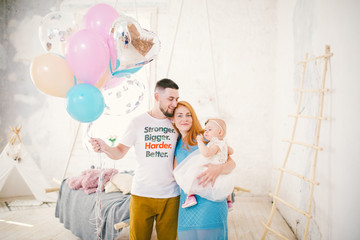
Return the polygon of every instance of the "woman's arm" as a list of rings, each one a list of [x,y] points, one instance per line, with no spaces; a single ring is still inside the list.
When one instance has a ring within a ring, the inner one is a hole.
[[[217,178],[220,174],[227,174],[231,173],[236,166],[236,164],[234,160],[229,156],[228,157],[227,162],[223,164],[216,165],[210,164],[204,165],[209,168],[206,170],[197,177],[199,180],[199,185],[203,184],[204,188],[210,181],[213,187]]]
[[[177,165],[176,157],[174,157],[173,165],[173,169],[175,169]]]
[[[233,148],[229,146],[228,147],[228,155],[232,155],[234,152]]]

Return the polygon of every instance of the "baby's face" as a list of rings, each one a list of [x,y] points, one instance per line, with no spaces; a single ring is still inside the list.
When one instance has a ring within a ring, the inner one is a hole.
[[[209,141],[214,137],[221,138],[221,130],[219,126],[215,123],[211,121],[210,121],[206,124],[205,128],[204,137]]]

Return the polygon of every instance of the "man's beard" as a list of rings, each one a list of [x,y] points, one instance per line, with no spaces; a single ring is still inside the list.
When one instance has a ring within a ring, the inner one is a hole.
[[[160,105],[160,109],[163,114],[167,117],[173,117],[174,113],[174,111],[171,113],[170,114],[167,110],[166,112]]]

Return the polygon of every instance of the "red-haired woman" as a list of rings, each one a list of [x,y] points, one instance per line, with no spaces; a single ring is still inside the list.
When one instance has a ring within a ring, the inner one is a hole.
[[[196,195],[197,205],[187,208],[179,208],[178,225],[178,236],[179,240],[191,239],[193,240],[208,239],[219,239],[221,240],[228,239],[228,233],[227,222],[228,208],[226,199],[223,201],[217,202],[211,201]],[[188,102],[180,101],[175,110],[172,120],[174,126],[180,135],[175,152],[174,168],[188,156],[198,148],[196,140],[196,136],[204,133],[204,132],[193,108]],[[217,177],[221,174],[229,174],[235,167],[235,162],[230,158],[226,163],[218,165],[208,165],[208,169],[199,176],[201,185],[214,184]],[[181,189],[180,203],[185,202],[186,194]]]

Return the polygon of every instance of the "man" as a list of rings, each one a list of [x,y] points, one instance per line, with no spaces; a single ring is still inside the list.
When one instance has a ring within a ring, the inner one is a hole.
[[[176,239],[177,231],[179,200],[180,190],[174,179],[172,172],[173,166],[174,152],[178,135],[173,127],[169,118],[173,116],[179,98],[178,85],[170,79],[163,79],[157,82],[154,95],[155,101],[153,108],[148,112],[142,114],[134,118],[123,136],[116,147],[110,147],[102,139],[91,139],[90,141],[95,152],[104,152],[111,158],[115,160],[123,158],[131,147],[135,146],[136,160],[138,164],[133,180],[130,205],[130,239],[136,240],[150,239],[152,233],[154,220],[156,220],[156,230],[158,239]]]

